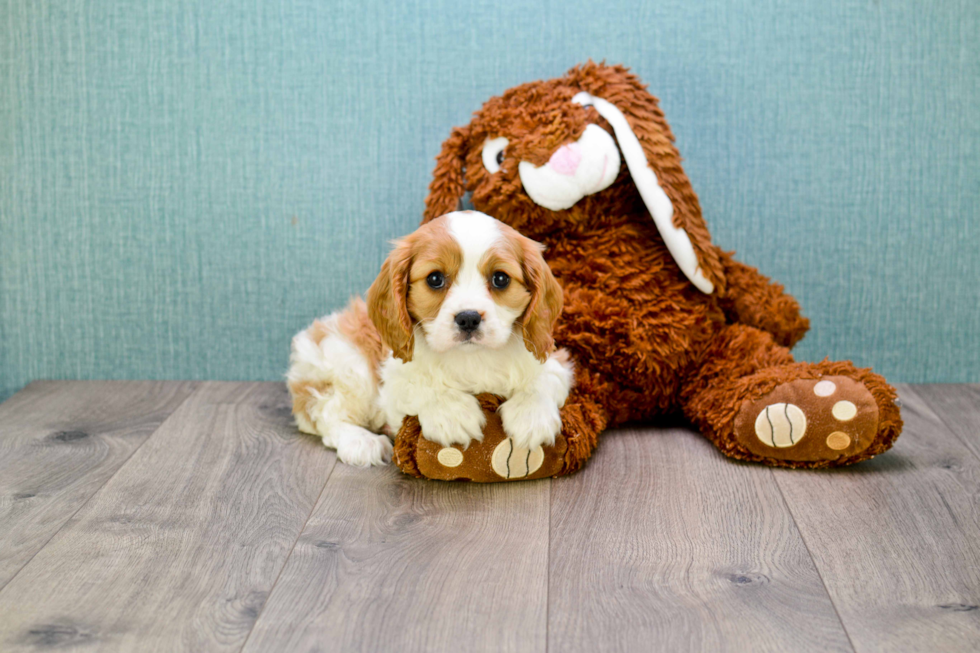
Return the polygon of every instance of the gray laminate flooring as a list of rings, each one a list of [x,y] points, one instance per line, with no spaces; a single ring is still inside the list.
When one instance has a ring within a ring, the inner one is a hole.
[[[419,481],[392,468],[358,469],[336,463],[333,453],[291,426],[288,398],[282,384],[209,382],[37,382],[0,405],[0,651],[598,651],[977,651],[980,639],[980,386],[901,386],[905,431],[892,452],[848,469],[815,472],[779,470],[727,460],[689,428],[642,428],[608,432],[587,468],[570,478],[492,485]]]

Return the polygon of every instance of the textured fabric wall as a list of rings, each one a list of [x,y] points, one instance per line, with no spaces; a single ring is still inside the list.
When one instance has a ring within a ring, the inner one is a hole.
[[[486,98],[522,81],[555,76],[588,57],[630,64],[661,98],[717,242],[781,281],[801,299],[814,330],[797,350],[800,358],[852,358],[899,381],[980,381],[980,208],[980,4],[975,0],[782,0],[500,2],[321,0],[245,3],[173,0],[7,0],[0,10],[0,399],[35,378],[173,378],[278,379],[286,367],[289,336],[316,315],[337,307],[372,281],[392,238],[412,230],[419,219],[432,162],[442,139]]]

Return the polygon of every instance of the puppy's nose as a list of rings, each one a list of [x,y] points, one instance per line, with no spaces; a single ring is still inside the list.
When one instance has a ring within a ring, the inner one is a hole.
[[[455,322],[459,329],[464,332],[469,333],[477,329],[481,322],[481,316],[479,312],[471,310],[458,313],[455,317]]]
[[[554,171],[564,175],[570,176],[574,175],[582,159],[581,149],[577,142],[560,147],[549,160],[548,164]]]

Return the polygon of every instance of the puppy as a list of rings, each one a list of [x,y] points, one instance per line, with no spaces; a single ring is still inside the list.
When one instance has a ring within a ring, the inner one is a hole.
[[[429,222],[397,243],[368,292],[367,304],[356,297],[346,309],[318,320],[294,337],[287,381],[298,426],[302,431],[321,436],[326,446],[337,449],[339,460],[358,466],[379,465],[391,459],[391,440],[406,415],[417,415],[425,438],[446,447],[482,439],[485,416],[474,395],[485,392],[505,397],[499,409],[504,430],[517,446],[530,449],[553,443],[562,426],[559,411],[569,394],[573,377],[572,365],[563,351],[555,351],[551,332],[562,310],[563,293],[542,256],[542,246],[483,213],[465,211],[450,213]]]

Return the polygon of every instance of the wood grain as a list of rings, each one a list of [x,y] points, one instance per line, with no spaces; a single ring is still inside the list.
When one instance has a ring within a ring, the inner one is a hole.
[[[553,481],[549,623],[549,649],[556,651],[639,650],[650,651],[723,650],[760,651],[851,650],[846,635],[768,468],[729,462],[698,434],[682,429],[658,430],[608,432],[591,464],[578,475]]]
[[[160,425],[194,390],[194,383],[141,381],[137,382],[61,382],[34,382],[0,406],[0,576],[0,588],[4,587],[64,524],[129,458]]]
[[[980,461],[951,433],[924,400],[907,386],[898,388],[903,402],[904,431],[891,451],[875,459],[850,468],[821,472],[777,471],[775,475],[857,651],[977,651],[980,644]]]
[[[335,457],[312,438],[300,435],[290,424],[288,399],[282,384],[204,383],[0,593],[0,651],[79,647],[103,650],[239,650],[259,613],[334,464]]]
[[[681,429],[609,432],[589,467],[571,478],[500,485],[419,482],[391,468],[365,470],[334,464],[334,455],[290,425],[288,398],[277,384],[114,382],[35,383],[0,407],[0,566],[13,577],[0,591],[0,651],[30,651],[67,648],[99,650],[502,650],[506,651],[651,650],[821,650],[972,651],[980,647],[980,386],[901,387],[907,429],[891,452],[849,469],[825,471],[774,470],[727,461],[697,434]]]
[[[545,651],[548,557],[548,480],[489,485],[427,481],[407,477],[394,468],[364,470],[338,465],[318,504],[244,650],[249,651]]]
[[[917,385],[909,389],[924,400],[950,431],[959,438],[966,447],[980,458],[980,384],[932,384],[930,385]]]

